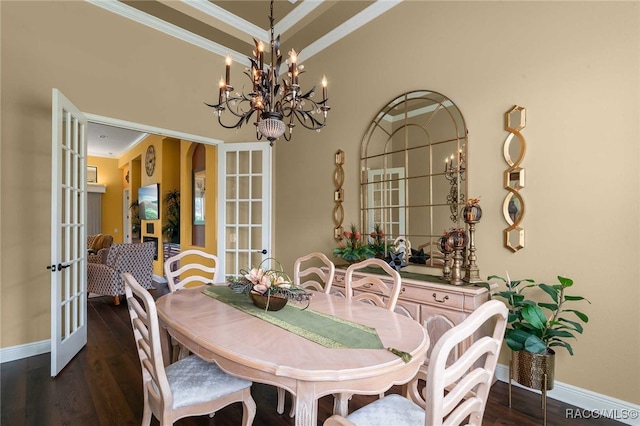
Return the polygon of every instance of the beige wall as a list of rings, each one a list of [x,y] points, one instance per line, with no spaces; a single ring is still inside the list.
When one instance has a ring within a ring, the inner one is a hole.
[[[296,256],[317,250],[329,253],[333,246],[333,154],[338,148],[346,151],[345,222],[358,221],[358,158],[361,137],[377,110],[404,90],[433,89],[450,97],[460,107],[469,127],[470,196],[480,196],[484,214],[477,228],[478,262],[483,276],[508,272],[514,277],[529,277],[548,282],[559,274],[574,278],[577,291],[593,302],[583,309],[592,317],[584,334],[574,343],[575,357],[560,352],[557,362],[557,380],[637,404],[640,400],[640,293],[638,197],[640,183],[638,149],[640,20],[637,2],[536,2],[405,2],[308,61],[302,84],[309,85],[328,75],[331,111],[329,126],[320,133],[297,130],[292,141],[275,142],[275,254],[289,270]],[[221,130],[201,103],[216,95],[215,75],[223,59],[84,2],[0,2],[2,38],[1,150],[1,335],[0,348],[49,339],[49,275],[44,267],[49,263],[51,87],[60,88],[82,111],[230,141],[252,140],[252,128],[240,132]],[[526,249],[514,254],[502,247],[502,201],[506,193],[502,188],[503,114],[516,103],[527,108],[529,122],[523,132],[529,147],[523,164],[527,169],[527,187],[522,190],[527,209],[523,224],[527,231]],[[240,80],[241,67],[235,67],[233,79]]]
[[[359,197],[358,192],[359,145],[371,119],[382,106],[405,90],[432,89],[449,96],[463,112],[469,129],[469,196],[480,197],[484,213],[476,234],[480,275],[505,274],[552,283],[559,274],[575,279],[575,293],[589,298],[593,304],[582,306],[591,319],[584,332],[573,344],[575,357],[561,351],[557,357],[556,380],[640,404],[640,296],[638,196],[639,192],[639,85],[640,27],[638,3],[556,2],[551,3],[499,2],[421,2],[407,1],[331,47],[331,56],[320,55],[305,62],[305,83],[326,74],[329,81],[329,103],[332,108],[328,126],[320,132],[298,132],[290,143],[276,141],[276,256],[290,269],[296,256],[313,250],[329,253],[333,246],[333,152],[345,150],[345,224],[358,220]],[[507,134],[504,128],[504,113],[516,103],[527,108],[527,127],[522,131],[529,147],[523,163],[527,174],[526,187],[521,191],[527,206],[523,222],[526,232],[526,249],[514,254],[502,246],[502,230],[507,226],[500,211],[507,192],[502,188],[505,165],[501,148]]]

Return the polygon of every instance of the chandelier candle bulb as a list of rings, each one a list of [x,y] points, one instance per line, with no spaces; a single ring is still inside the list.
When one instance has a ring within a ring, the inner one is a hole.
[[[293,48],[290,52],[290,57],[289,59],[290,63],[291,81],[292,85],[296,85],[297,83],[298,76],[297,65],[297,54]]]
[[[225,81],[226,85],[229,85],[230,81],[230,67],[232,62],[232,58],[230,54],[227,54],[225,59],[226,69],[226,76]]]
[[[223,93],[224,89],[226,86],[225,80],[221,77],[219,83],[219,104],[222,104]]]
[[[262,72],[264,65],[264,45],[262,41],[260,41],[258,45],[258,51],[259,67]]]
[[[323,100],[327,100],[327,95],[328,91],[327,86],[327,81],[326,76],[323,76],[322,80],[323,96]]]

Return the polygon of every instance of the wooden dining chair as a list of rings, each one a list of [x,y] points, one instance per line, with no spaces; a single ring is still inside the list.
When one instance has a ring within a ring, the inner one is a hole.
[[[167,259],[164,264],[164,269],[169,291],[172,292],[177,291],[183,288],[188,284],[203,285],[211,283],[217,283],[219,278],[217,265],[219,261],[215,255],[196,249],[189,249]],[[172,351],[172,363],[189,355],[189,351],[172,337],[171,339]]]
[[[459,425],[468,417],[467,424],[474,426],[481,425],[505,330],[508,310],[505,304],[497,300],[492,300],[483,304],[462,322],[445,333],[438,341],[434,347],[426,375],[421,374],[412,380],[424,380],[425,386],[422,392],[417,391],[418,387],[409,386],[415,390],[406,397],[396,394],[388,395],[371,403],[352,413],[345,418],[334,414],[324,422],[324,426],[422,426]],[[476,340],[454,363],[447,365],[450,352],[471,336],[475,336]]]
[[[361,301],[375,305],[393,312],[395,309],[401,288],[401,277],[398,271],[392,268],[385,260],[377,258],[371,258],[360,262],[350,265],[345,274],[345,290],[347,300]],[[369,267],[381,268],[383,273],[391,277],[393,281],[390,286],[377,275],[373,274],[356,279],[352,276],[354,272]],[[340,412],[348,409],[348,402],[352,395],[347,393],[334,394],[334,412]],[[356,292],[358,288],[366,289],[367,291]],[[381,392],[380,399],[385,395]]]
[[[298,258],[294,263],[294,286],[329,294],[332,286],[335,274],[335,265],[327,256],[319,252],[314,252]],[[284,413],[285,397],[285,390],[281,388],[277,388],[277,413],[280,414]],[[289,416],[294,418],[296,399],[292,395],[292,402]],[[328,272],[324,272],[318,264],[323,264],[328,268]]]
[[[201,285],[212,283],[218,283],[219,279],[219,275],[217,266],[218,262],[218,258],[214,255],[197,249],[190,249],[181,252],[165,261],[164,270],[170,292],[182,289],[186,284],[195,283]]]
[[[294,286],[322,292],[329,294],[332,286],[335,274],[335,265],[325,254],[318,252],[314,252],[298,258],[294,263]],[[324,272],[318,264],[324,265],[328,268],[328,272]]]
[[[399,295],[401,287],[401,278],[399,272],[392,268],[384,259],[372,258],[350,265],[347,269],[345,276],[345,289],[347,299],[363,301],[394,311]],[[375,267],[379,268],[393,279],[392,286],[385,283],[380,277],[373,274],[362,277],[354,280],[353,273],[356,271],[368,267]],[[359,288],[367,289],[369,291],[363,292],[354,292]]]
[[[256,405],[250,393],[252,382],[226,374],[214,363],[210,363],[192,355],[166,367],[163,359],[160,340],[160,328],[155,303],[149,292],[142,287],[130,273],[124,273],[125,292],[134,336],[142,370],[144,404],[142,425],[150,425],[152,414],[159,420],[161,425],[171,425],[179,419],[190,416],[210,415],[232,403],[243,402],[242,426],[251,426],[256,413]]]

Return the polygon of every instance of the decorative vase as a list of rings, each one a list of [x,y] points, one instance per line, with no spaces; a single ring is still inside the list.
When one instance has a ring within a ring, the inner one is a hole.
[[[475,223],[479,222],[482,216],[482,211],[480,207],[477,203],[468,203],[463,209],[463,218],[466,223]]]
[[[550,349],[546,352],[540,353],[533,353],[525,351],[518,351],[513,353],[511,378],[528,388],[547,391],[553,389],[554,383],[555,361],[555,352]],[[544,387],[545,381],[546,374],[546,387]]]
[[[250,295],[254,305],[262,309],[265,309],[271,311],[278,311],[285,307],[287,303],[287,299],[278,295],[273,295],[267,296],[251,290]]]
[[[451,276],[451,264],[450,266],[451,258],[451,253],[453,252],[453,248],[448,244],[448,237],[449,239],[448,233],[444,232],[446,233],[440,238],[439,243],[439,250],[443,253],[444,257],[443,274],[443,279],[450,280]]]

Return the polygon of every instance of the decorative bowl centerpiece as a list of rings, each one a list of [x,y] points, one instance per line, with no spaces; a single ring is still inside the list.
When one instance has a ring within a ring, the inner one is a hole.
[[[244,270],[240,270],[240,276],[229,279],[229,285],[234,292],[248,294],[255,305],[260,308],[271,311],[277,311],[285,307],[288,301],[291,300],[307,304],[303,309],[307,308],[310,302],[311,293],[302,288],[294,286],[292,281],[289,276],[285,273],[280,262],[273,258],[267,258],[261,262],[258,266],[253,268],[249,271]],[[267,268],[266,265],[272,261],[277,264],[277,268]]]

